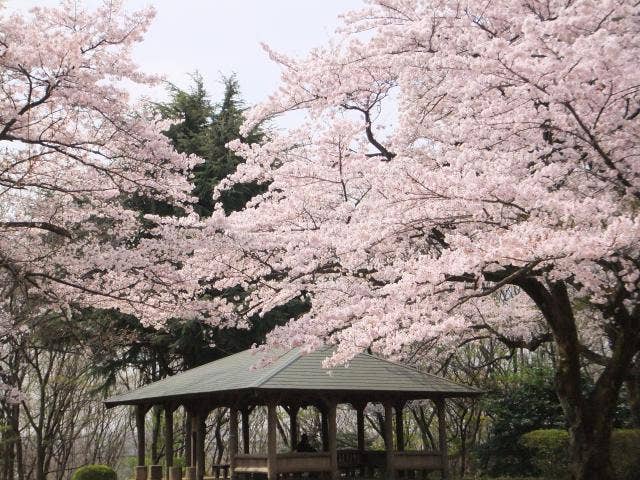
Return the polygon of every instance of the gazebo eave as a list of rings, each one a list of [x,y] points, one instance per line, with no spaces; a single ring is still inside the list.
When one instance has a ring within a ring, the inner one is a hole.
[[[119,400],[115,397],[104,402],[107,409],[123,405],[143,405],[147,406],[172,404],[177,405],[183,405],[206,402],[211,408],[215,408],[241,404],[266,405],[272,400],[284,401],[288,400],[301,406],[315,404],[319,401],[330,399],[341,403],[399,401],[435,400],[450,398],[471,398],[479,396],[486,392],[480,390],[459,392],[453,391],[408,391],[370,390],[328,389],[276,388],[259,388],[252,387],[248,388],[182,394],[178,393],[152,397],[145,397]]]

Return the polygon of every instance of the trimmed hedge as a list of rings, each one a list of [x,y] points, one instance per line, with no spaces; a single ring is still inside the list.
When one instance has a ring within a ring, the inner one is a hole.
[[[521,437],[521,444],[532,451],[532,462],[543,477],[562,479],[569,479],[568,454],[569,435],[567,431],[554,429],[535,430],[526,434]],[[611,458],[616,480],[640,480],[640,429],[618,429],[613,431],[611,439]]]
[[[117,480],[116,472],[110,467],[106,465],[87,465],[77,469],[71,478],[71,480]]]

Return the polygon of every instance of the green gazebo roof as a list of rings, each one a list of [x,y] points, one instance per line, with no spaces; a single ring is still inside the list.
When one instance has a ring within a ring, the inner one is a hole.
[[[285,393],[289,395],[314,396],[321,394],[335,394],[340,396],[369,398],[378,397],[396,397],[406,399],[415,399],[441,397],[461,397],[478,395],[482,391],[461,384],[365,353],[359,354],[345,366],[323,368],[322,363],[331,353],[331,349],[323,349],[307,354],[293,348],[265,367],[255,368],[264,355],[253,350],[247,350],[155,382],[135,390],[109,398],[105,403],[108,407],[127,404],[154,404],[197,397],[203,398],[210,397],[236,395],[242,392],[256,395],[274,393]]]

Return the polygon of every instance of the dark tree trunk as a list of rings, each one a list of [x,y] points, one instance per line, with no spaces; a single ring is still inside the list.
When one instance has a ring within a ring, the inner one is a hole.
[[[612,352],[591,393],[585,393],[581,380],[581,346],[569,296],[564,282],[549,283],[548,288],[534,278],[522,278],[517,283],[531,297],[543,314],[551,328],[556,349],[556,391],[569,426],[571,475],[574,480],[614,480],[610,458],[610,439],[615,408],[623,381],[628,377],[633,359],[639,349],[638,318],[629,314],[615,302],[609,315],[610,323],[607,332]]]

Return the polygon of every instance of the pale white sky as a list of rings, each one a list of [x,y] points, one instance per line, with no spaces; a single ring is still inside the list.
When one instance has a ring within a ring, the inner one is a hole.
[[[362,6],[362,0],[127,0],[127,11],[151,4],[156,8],[157,16],[143,43],[135,50],[135,59],[145,72],[164,74],[169,81],[185,88],[189,83],[188,73],[198,70],[203,76],[212,99],[218,100],[221,90],[219,82],[220,74],[236,73],[240,82],[244,99],[250,104],[260,102],[276,88],[280,71],[268,58],[260,46],[260,42],[265,42],[278,51],[288,54],[303,54],[311,48],[324,44],[339,23],[338,14]],[[58,0],[5,0],[5,5],[11,10],[26,10],[35,5],[56,5]],[[89,6],[98,4],[100,0],[83,0]],[[154,92],[156,98],[162,92]]]

